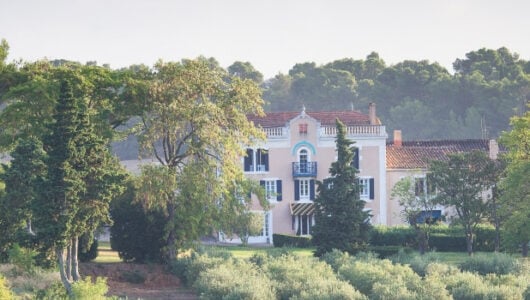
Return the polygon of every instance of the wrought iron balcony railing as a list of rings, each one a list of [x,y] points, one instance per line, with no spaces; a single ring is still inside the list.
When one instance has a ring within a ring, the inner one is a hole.
[[[294,162],[293,161],[292,166],[293,177],[316,177],[317,173],[317,162]]]

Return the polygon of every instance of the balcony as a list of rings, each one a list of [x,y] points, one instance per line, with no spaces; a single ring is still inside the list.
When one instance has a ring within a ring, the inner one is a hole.
[[[317,162],[294,162],[293,161],[292,166],[293,177],[316,177],[317,173]]]

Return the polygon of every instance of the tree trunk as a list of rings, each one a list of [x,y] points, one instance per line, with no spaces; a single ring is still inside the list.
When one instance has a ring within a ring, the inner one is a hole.
[[[70,281],[69,281],[65,271],[64,254],[64,250],[61,246],[61,248],[57,247],[55,250],[56,257],[59,269],[61,281],[67,292],[69,296],[70,295],[72,294],[72,287]]]
[[[522,256],[524,257],[528,257],[529,247],[529,245],[528,245],[530,241],[525,241],[524,243],[523,241],[522,248]]]
[[[69,281],[73,280],[72,279],[71,266],[72,268],[72,246],[71,244],[67,246],[66,262],[65,269],[66,276]]]
[[[418,248],[420,255],[424,255],[427,249],[426,243],[427,245],[426,237],[426,233],[423,231],[421,229],[417,224],[415,227],[417,236],[418,244]]]
[[[175,204],[172,203],[168,204],[168,221],[166,226],[168,226],[169,224],[167,243],[167,256],[168,262],[170,262],[175,259],[176,259],[176,235],[174,222],[175,216],[175,212],[174,205]]]
[[[71,252],[72,256],[71,260],[72,262],[72,266],[71,273],[73,281],[79,281],[80,279],[79,269],[78,260],[78,255],[79,239],[80,238],[76,237],[72,239],[72,250]]]
[[[468,255],[471,256],[473,255],[473,232],[469,229],[467,229],[466,232],[466,246]]]

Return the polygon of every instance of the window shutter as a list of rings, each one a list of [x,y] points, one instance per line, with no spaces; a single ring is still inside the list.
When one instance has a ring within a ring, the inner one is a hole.
[[[244,171],[248,172],[253,170],[252,169],[253,162],[252,164],[253,159],[253,150],[251,149],[247,149],[246,151],[246,155],[244,158]]]
[[[295,180],[294,183],[295,196],[294,200],[296,201],[300,200],[300,193],[299,188],[300,182],[299,180]]]
[[[354,149],[353,153],[354,151],[353,165],[358,171],[359,169],[359,148],[354,148]]]
[[[430,173],[429,172],[426,176],[427,191],[428,195],[435,195],[436,193],[436,187],[434,182],[433,175]]]
[[[281,180],[277,180],[276,182],[276,186],[277,192],[276,190],[277,196],[277,201],[282,201],[282,182]]]
[[[370,190],[369,195],[369,199],[372,200],[376,197],[374,197],[375,192],[374,194],[375,188],[375,182],[374,178],[370,178],[369,181],[369,186]]]
[[[310,180],[309,186],[310,190],[310,200],[314,200],[315,198],[315,180]]]
[[[269,155],[268,150],[264,150],[262,149],[263,162],[261,163],[265,165],[265,171],[269,172]]]

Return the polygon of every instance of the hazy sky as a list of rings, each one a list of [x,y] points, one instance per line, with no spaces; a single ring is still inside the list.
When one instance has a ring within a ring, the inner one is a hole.
[[[269,79],[279,72],[286,73],[296,63],[312,61],[321,64],[345,57],[363,59],[374,50],[390,65],[407,59],[436,61],[452,71],[451,64],[456,58],[464,58],[466,53],[485,47],[495,49],[504,46],[526,60],[530,60],[530,0],[368,0],[364,1],[352,0],[185,0],[0,0],[0,38],[6,39],[10,46],[9,61],[17,59],[32,61],[43,58],[55,59],[60,58],[83,62],[96,61],[100,64],[108,63],[114,68],[143,63],[151,66],[158,59],[175,61],[184,58],[194,58],[200,55],[216,58],[224,68],[236,61],[249,61]]]

